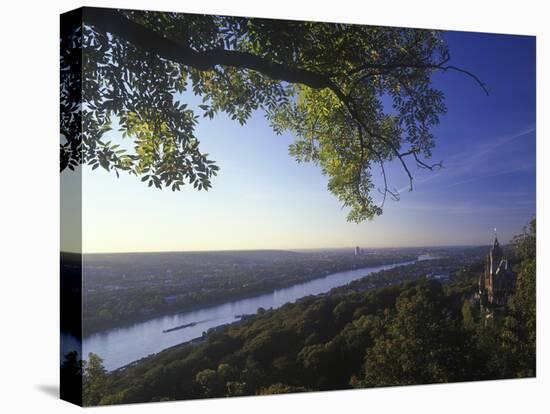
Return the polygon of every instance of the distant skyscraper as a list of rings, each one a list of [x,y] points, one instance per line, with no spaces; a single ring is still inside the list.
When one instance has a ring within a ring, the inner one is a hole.
[[[356,256],[360,255],[361,251],[360,247],[358,246],[356,246],[355,249],[355,256]]]

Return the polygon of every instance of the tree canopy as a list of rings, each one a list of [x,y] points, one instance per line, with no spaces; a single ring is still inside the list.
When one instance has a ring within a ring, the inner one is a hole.
[[[348,220],[359,222],[381,214],[387,195],[397,200],[400,194],[388,184],[385,165],[397,159],[412,185],[411,164],[428,170],[442,166],[429,162],[434,144],[432,129],[445,111],[444,94],[431,85],[434,71],[458,70],[470,76],[486,89],[473,74],[449,64],[450,54],[440,32],[431,30],[176,13],[84,8],[63,24],[61,38],[61,171],[83,164],[116,172],[126,171],[139,177],[150,186],[179,190],[186,185],[208,191],[219,168],[202,150],[195,129],[201,116],[211,118],[222,112],[243,126],[256,110],[262,111],[277,135],[288,130],[296,137],[289,152],[297,161],[316,163],[328,178],[328,188],[349,211]],[[115,122],[124,136],[133,139],[133,149],[105,140]],[[188,106],[182,99],[186,90],[203,98],[198,110]]]

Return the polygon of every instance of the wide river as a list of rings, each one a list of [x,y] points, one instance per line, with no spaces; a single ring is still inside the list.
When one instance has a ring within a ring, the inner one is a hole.
[[[86,358],[88,353],[92,352],[102,357],[106,370],[112,370],[175,345],[200,337],[208,329],[236,321],[240,315],[256,313],[259,307],[266,309],[275,308],[309,295],[316,295],[327,292],[333,288],[342,286],[375,272],[414,262],[414,261],[402,263],[363,268],[330,274],[307,282],[276,290],[270,293],[191,311],[159,317],[124,327],[111,329],[93,334],[83,339],[83,354]],[[164,330],[191,323],[196,325],[164,333]],[[419,256],[419,261],[425,258]]]

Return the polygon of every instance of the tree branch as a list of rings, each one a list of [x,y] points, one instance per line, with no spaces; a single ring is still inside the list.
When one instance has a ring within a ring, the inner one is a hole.
[[[437,169],[441,169],[443,166],[442,161],[432,164],[428,164],[423,161],[419,159],[418,154],[417,152],[412,152],[413,156],[418,166],[425,169],[432,171],[437,168]]]
[[[400,63],[378,64],[366,64],[355,68],[348,73],[349,76],[368,69],[375,69],[379,72],[370,72],[355,81],[360,82],[368,77],[377,75],[386,76],[391,75],[392,70],[405,69],[434,69],[441,70],[445,72],[450,70],[459,72],[465,74],[470,77],[480,86],[487,96],[489,95],[489,91],[485,83],[480,80],[481,79],[471,72],[453,65],[445,65],[449,60],[451,58],[446,58],[438,63]]]
[[[165,59],[198,69],[202,71],[213,69],[217,65],[227,66],[257,71],[275,80],[285,81],[291,83],[299,83],[315,89],[325,88],[338,89],[329,77],[315,72],[274,62],[272,60],[249,53],[219,48],[202,51],[197,51],[184,44],[165,37],[159,33],[129,19],[116,9],[98,8],[84,8],[84,24],[91,24],[98,32],[110,33],[121,38],[146,51]]]
[[[389,140],[380,134],[376,134],[368,128],[364,122],[361,119],[355,109],[352,101],[340,91],[340,95],[335,92],[344,104],[352,117],[356,122],[360,128],[362,127],[370,136],[381,141],[387,145],[391,149],[394,154],[399,160],[408,176],[410,185],[410,192],[413,188],[413,177],[404,159],[404,157],[399,151],[397,147]]]
[[[489,91],[485,84],[475,75],[469,71],[460,68],[452,65],[447,65],[449,66],[442,66],[438,68],[444,71],[451,70],[457,71],[463,73],[467,75],[476,81],[478,84],[484,91],[487,96],[489,96]]]
[[[218,65],[256,71],[274,80],[304,85],[314,89],[328,88],[338,97],[358,126],[361,144],[361,172],[364,159],[364,143],[363,131],[372,138],[386,145],[399,160],[409,179],[411,191],[413,178],[405,160],[406,155],[412,155],[419,167],[432,170],[437,167],[441,167],[441,163],[430,165],[420,159],[415,149],[402,154],[394,143],[385,137],[370,130],[362,119],[351,96],[345,94],[330,76],[305,69],[275,62],[268,58],[241,51],[216,48],[203,51],[198,51],[185,44],[185,38],[181,43],[169,38],[154,30],[133,21],[116,9],[98,8],[84,8],[83,13],[84,24],[93,26],[94,30],[116,36],[155,56],[203,71],[215,69]],[[450,58],[446,56],[439,62],[432,63],[420,61],[406,62],[396,62],[384,64],[365,64],[351,70],[347,75],[350,76],[364,70],[378,71],[365,74],[360,79],[374,75],[393,76],[392,72],[401,69],[437,69],[445,71],[452,70],[461,72],[473,78],[488,95],[488,90],[478,77],[466,70],[450,65],[446,65]],[[369,149],[378,157],[384,178],[384,202],[387,194],[397,199],[397,193],[389,191],[382,156],[375,151],[373,146],[369,143]],[[359,188],[359,195],[363,202],[362,195]]]

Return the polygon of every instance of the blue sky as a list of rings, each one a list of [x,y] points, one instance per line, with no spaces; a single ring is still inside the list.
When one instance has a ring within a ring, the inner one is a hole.
[[[243,127],[222,115],[211,121],[203,119],[196,131],[203,147],[222,169],[209,192],[197,192],[189,188],[179,192],[150,189],[131,176],[118,178],[99,169],[93,172],[86,167],[83,174],[83,250],[89,252],[297,248],[310,248],[360,246],[369,247],[488,244],[496,226],[501,241],[506,242],[535,216],[535,41],[533,37],[456,32],[446,32],[445,37],[451,52],[451,63],[473,72],[487,84],[491,94],[487,97],[478,85],[467,76],[455,72],[437,73],[434,78],[435,85],[445,93],[448,112],[435,130],[436,142],[433,159],[443,161],[444,168],[436,173],[413,169],[415,183],[413,192],[407,192],[407,177],[397,164],[389,167],[392,187],[403,189],[400,202],[387,201],[384,214],[372,221],[356,224],[346,222],[347,213],[326,189],[327,180],[315,165],[296,163],[288,154],[288,145],[294,140],[290,134],[275,135],[259,112]],[[61,180],[67,183],[71,178],[64,173]]]

